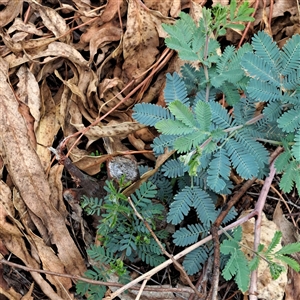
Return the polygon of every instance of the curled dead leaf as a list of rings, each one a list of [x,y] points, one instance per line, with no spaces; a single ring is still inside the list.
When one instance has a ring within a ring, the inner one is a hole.
[[[0,5],[3,6],[0,12],[0,27],[2,27],[6,25],[17,17],[21,11],[21,10],[23,6],[23,0],[0,0]]]

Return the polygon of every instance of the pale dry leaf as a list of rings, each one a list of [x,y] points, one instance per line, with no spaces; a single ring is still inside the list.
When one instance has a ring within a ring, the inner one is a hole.
[[[63,59],[57,58],[53,60],[52,61],[47,63],[43,65],[39,72],[36,76],[37,81],[39,82],[49,76],[49,74],[53,74],[51,73],[55,72],[53,71],[58,69],[65,63]]]
[[[12,202],[15,208],[18,212],[21,217],[22,215],[22,223],[26,228],[30,228],[31,230],[35,230],[36,228],[36,227],[32,220],[30,216],[30,212],[28,212],[27,208],[23,200],[17,190],[15,188],[13,189]],[[45,234],[41,235],[44,237],[42,238],[48,237],[48,235],[46,232],[46,230],[44,230]]]
[[[36,146],[36,138],[34,130],[34,125],[35,121],[33,116],[31,115],[29,107],[24,103],[20,101],[18,103],[18,111],[23,118],[26,123],[27,131],[28,136],[32,146],[35,148]]]
[[[100,26],[96,25],[89,28],[87,30],[83,35],[82,33],[81,40],[82,42],[89,43],[90,54],[90,58],[89,62],[91,63],[93,61],[94,57],[97,52],[99,48],[101,48],[108,44],[113,42],[120,41],[123,32],[118,21],[112,20],[112,21],[105,23]]]
[[[36,235],[29,229],[28,231],[28,235],[31,245],[31,247],[35,247],[43,267],[43,269],[62,274],[65,272],[64,267],[62,263],[51,248],[45,244],[45,243],[41,238]],[[46,274],[47,279],[55,288],[57,295],[63,299],[75,299],[69,291],[72,286],[72,282],[70,278],[54,276],[52,275]]]
[[[11,39],[12,42],[17,43],[21,41],[23,41],[27,38],[29,34],[25,32],[18,32],[14,34]]]
[[[100,138],[105,137],[112,137],[117,136],[123,139],[130,133],[131,133],[137,130],[145,127],[146,126],[136,122],[125,122],[117,124],[101,126],[101,125],[91,127],[90,129],[85,135],[89,140],[93,140],[94,141]],[[82,124],[78,124],[72,123],[73,126],[77,128],[78,132],[86,127]]]
[[[41,36],[45,35],[41,29],[37,29],[35,25],[29,22],[25,24],[23,20],[19,18],[15,18],[14,23],[8,28],[7,33],[8,34],[10,34],[16,31],[18,31],[36,35]]]
[[[169,14],[170,13],[172,17],[176,17],[177,16],[175,12],[175,15],[174,12],[178,10],[179,7],[181,7],[181,5],[180,1],[176,0],[156,1],[158,0],[146,0],[144,1],[143,1],[148,8],[152,10],[158,11],[164,16],[168,16]],[[172,13],[169,12],[172,11]]]
[[[221,4],[223,6],[227,6],[229,4],[229,0],[213,0],[213,6],[218,5],[216,4]]]
[[[286,219],[281,208],[280,202],[278,202],[275,209],[273,216],[273,220],[274,222],[282,233],[282,237],[284,245],[285,245],[299,241],[300,241],[299,235],[297,233],[293,224]]]
[[[101,16],[101,19],[103,23],[106,23],[112,20],[115,16],[123,3],[124,2],[120,0],[118,1],[112,0],[108,0],[105,8]]]
[[[101,165],[106,162],[110,157],[111,159],[111,155],[105,154],[100,156],[96,156],[96,157],[88,155],[84,155],[78,151],[74,150],[72,150],[72,155],[71,153],[70,157],[75,160],[73,162],[75,166],[89,175],[92,176],[100,172],[101,170]]]
[[[128,137],[128,139],[130,142],[134,147],[136,149],[139,151],[147,150],[145,148],[146,145],[144,141],[140,138],[136,138],[133,134],[129,134]],[[151,153],[143,153],[143,155],[147,158],[152,161],[156,161],[156,157]]]
[[[12,202],[11,199],[11,191],[8,185],[6,184],[2,181],[0,181],[0,198],[1,204],[5,207],[7,212],[10,216],[14,217],[15,213],[14,207]]]
[[[88,68],[88,63],[77,50],[73,47],[64,43],[58,42],[52,42],[56,39],[44,39],[40,41],[40,43],[36,40],[37,43],[32,42],[31,44],[24,44],[24,46],[29,47],[29,49],[35,48],[39,49],[32,56],[31,53],[27,52],[26,56],[19,58],[13,55],[9,56],[9,58],[4,59],[9,63],[9,67],[12,68],[29,61],[35,61],[40,58],[45,57],[43,64],[58,58],[62,59],[64,58],[69,60],[74,63],[74,64],[83,68]],[[19,51],[29,50],[21,47]],[[0,35],[3,36],[0,31]],[[45,48],[44,50],[44,46],[48,46]]]
[[[30,286],[30,287],[28,291],[21,299],[22,300],[34,300],[34,297],[32,296],[34,288],[34,284],[33,282]]]
[[[126,31],[123,38],[123,54],[124,58],[122,80],[125,84],[135,79],[137,83],[143,79],[142,74],[151,67],[156,60],[156,57],[159,53],[158,49],[159,43],[159,36],[154,23],[151,17],[151,11],[144,8],[138,0],[129,0],[128,6],[127,25]]]
[[[50,170],[48,180],[51,192],[50,199],[51,202],[55,208],[59,211],[62,216],[66,218],[68,216],[68,212],[65,205],[63,199],[63,195],[62,174],[64,169],[64,165],[55,164],[57,165],[52,166]]]
[[[136,131],[134,134],[135,137],[140,139],[146,142],[152,142],[155,137],[153,133],[150,131],[148,127],[147,127]]]
[[[43,24],[51,31],[52,31],[55,36],[55,37],[59,38],[60,41],[64,41],[68,43],[70,40],[70,35],[64,35],[70,30],[69,26],[66,25],[66,21],[53,9],[49,7],[39,4],[37,1],[33,0],[27,0],[32,8],[39,13],[43,21]]]
[[[23,0],[0,0],[0,5],[5,7],[1,7],[0,16],[0,27],[2,27],[6,25],[12,21],[13,20],[19,15],[23,6]]]
[[[4,61],[0,58],[0,88],[3,92],[0,96],[0,105],[1,109],[0,122],[0,133],[2,149],[2,154],[7,170],[25,203],[29,210],[39,218],[45,225],[49,233],[51,243],[56,245],[59,258],[65,266],[67,272],[80,275],[84,272],[85,268],[84,262],[77,248],[66,227],[64,218],[53,206],[49,201],[50,195],[50,189],[43,169],[39,159],[34,149],[28,139],[26,126],[22,117],[18,112],[18,103],[12,90],[7,82],[8,73],[4,71],[7,67]]]
[[[6,299],[20,300],[22,299],[22,295],[21,294],[17,292],[11,287],[8,289],[4,289],[1,285],[0,288],[0,295],[2,295],[8,298],[4,298]]]
[[[289,278],[287,286],[286,284],[285,295],[285,300],[291,300],[300,299],[300,284],[299,286],[300,278],[300,274],[289,267],[288,274],[288,278]]]
[[[298,10],[296,1],[277,0],[276,2],[275,0],[272,10],[272,19],[280,16],[284,16],[287,12],[292,15],[296,15]],[[264,7],[262,4],[261,6],[257,11],[255,15],[255,18],[254,25],[256,25],[260,23],[264,12]],[[265,10],[266,15],[269,16],[270,12],[270,6],[267,6]]]
[[[7,249],[17,257],[22,260],[24,264],[32,268],[39,269],[39,265],[36,260],[32,258],[28,251],[23,238],[23,234],[14,223],[14,220],[6,210],[5,206],[1,203],[10,201],[10,199],[0,199],[0,239]],[[43,278],[40,274],[35,272],[31,272],[31,275],[35,281],[40,287],[45,294],[51,299],[56,299],[63,300],[63,298],[59,297],[49,284]]]
[[[56,106],[52,97],[51,92],[47,84],[46,80],[43,80],[41,87],[41,92],[42,104],[41,119],[36,130],[36,138],[38,143],[37,146],[37,153],[39,156],[42,165],[45,171],[46,171],[50,164],[51,158],[51,154],[47,147],[50,147],[53,143],[60,127],[60,126],[56,117]]]
[[[28,68],[22,65],[16,74],[19,79],[19,81],[17,85],[17,89],[16,94],[20,101],[21,101],[28,106],[30,113],[34,118],[35,122],[34,123],[34,132],[39,124],[40,118],[41,102],[40,89],[35,77]]]
[[[203,16],[202,12],[202,8],[201,4],[199,4],[193,1],[191,1],[191,5],[190,14],[193,19],[197,24],[199,21]]]

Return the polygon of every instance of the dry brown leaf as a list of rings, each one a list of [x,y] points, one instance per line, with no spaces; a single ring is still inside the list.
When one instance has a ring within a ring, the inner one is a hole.
[[[0,285],[0,295],[3,295],[8,298],[4,298],[6,299],[21,300],[22,299],[22,295],[21,294],[17,292],[11,287],[8,289],[3,289]]]
[[[34,123],[34,132],[39,124],[40,119],[41,101],[39,85],[38,84],[35,77],[28,68],[25,67],[25,65],[22,65],[16,74],[20,80],[17,85],[18,89],[17,88],[16,94],[20,101],[21,101],[27,105],[30,111],[30,113],[34,118],[35,122]]]
[[[47,270],[61,274],[65,273],[64,265],[49,246],[45,245],[44,241],[33,233],[32,231],[28,230],[28,236],[31,246],[31,247],[35,247],[44,270]],[[57,295],[63,299],[74,299],[69,290],[72,286],[72,282],[70,278],[62,277],[55,276],[47,274],[46,277],[47,279],[55,288]]]
[[[56,135],[60,127],[58,121],[56,117],[56,107],[49,88],[45,80],[42,82],[41,89],[42,106],[41,115],[41,119],[38,125],[36,132],[36,136],[38,144],[37,145],[37,154],[38,154],[43,167],[45,172],[49,166],[51,159],[51,154],[48,148],[52,145]]]
[[[7,33],[8,34],[10,34],[16,31],[20,31],[25,33],[29,34],[35,34],[33,35],[43,36],[44,34],[42,30],[41,29],[37,29],[34,24],[30,23],[24,23],[22,19],[18,18],[15,18],[14,23],[8,28]]]
[[[11,202],[11,199],[7,197],[9,195],[1,195],[0,202],[0,238],[7,249],[17,257],[23,261],[27,266],[34,268],[39,269],[39,265],[36,260],[32,258],[28,252],[27,248],[23,239],[23,234],[15,224],[18,224],[19,222],[13,218],[11,214],[7,209],[7,203]],[[63,300],[63,298],[59,297],[49,284],[46,282],[40,274],[35,272],[31,272],[32,277],[37,283],[45,294],[51,299],[56,299]]]
[[[51,192],[50,196],[50,200],[54,207],[59,211],[62,216],[66,218],[68,214],[68,212],[65,205],[63,201],[63,193],[62,178],[62,174],[64,169],[63,165],[55,164],[50,170],[48,180]]]
[[[19,15],[23,6],[23,0],[0,0],[0,5],[5,7],[1,7],[0,16],[0,27],[2,27],[4,26],[13,20],[14,20],[15,17]]]
[[[293,270],[294,269],[289,268],[288,271],[288,276],[289,280],[285,290],[285,300],[291,300],[300,299],[300,284],[299,286],[300,278],[300,274]]]
[[[37,1],[33,0],[27,0],[30,4],[30,5],[33,9],[39,13],[43,21],[43,24],[51,31],[52,31],[56,38],[57,37],[61,41],[69,42],[70,38],[70,35],[65,35],[70,29],[66,24],[66,23],[65,19],[60,16],[56,11],[51,8],[44,5],[39,4]]]
[[[0,90],[3,91],[0,95],[0,105],[1,109],[0,122],[0,133],[3,159],[7,169],[16,187],[29,210],[39,218],[45,225],[49,233],[51,243],[56,245],[58,255],[64,265],[67,272],[80,275],[84,272],[85,268],[83,260],[66,227],[64,218],[54,207],[49,201],[50,195],[50,189],[43,169],[39,159],[34,149],[28,139],[26,126],[22,117],[18,112],[18,103],[7,81],[7,64],[0,58]]]
[[[134,79],[139,82],[144,78],[140,76],[150,68],[155,61],[158,54],[159,38],[156,28],[151,16],[152,12],[143,7],[138,0],[129,0],[128,5],[127,27],[123,39],[123,53],[124,59],[122,80],[125,84]]]
[[[286,219],[281,208],[280,203],[281,202],[278,202],[275,209],[273,216],[273,220],[274,222],[282,233],[282,238],[284,246],[285,245],[296,242],[300,241],[300,239],[299,235],[295,229],[294,225]],[[299,263],[300,261],[300,254],[299,256]]]
[[[103,23],[106,23],[112,20],[115,16],[119,9],[120,11],[121,9],[121,5],[126,1],[122,1],[108,0],[105,8],[101,16],[101,19]]]
[[[164,16],[168,16],[170,11],[170,15],[173,17],[178,17],[178,15],[181,9],[181,4],[180,0],[168,0],[161,2],[163,1],[153,0],[145,0],[144,2],[146,6],[150,9],[158,11]]]

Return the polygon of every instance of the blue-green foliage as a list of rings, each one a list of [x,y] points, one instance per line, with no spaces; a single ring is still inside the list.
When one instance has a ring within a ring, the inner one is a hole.
[[[249,266],[244,254],[240,248],[239,242],[241,241],[242,233],[241,227],[237,227],[233,232],[233,239],[228,239],[223,241],[220,247],[221,253],[225,255],[231,255],[225,266],[222,272],[223,277],[227,280],[230,280],[233,276],[238,286],[241,291],[246,292],[248,289],[250,278],[249,276],[250,274]]]
[[[123,283],[129,282],[130,278],[128,271],[124,267],[122,261],[114,257],[114,254],[108,249],[106,249],[100,246],[92,245],[87,251],[91,261],[93,261],[93,265],[92,269],[86,271],[84,276],[91,279],[99,281],[107,281],[112,273],[116,273],[119,277],[119,281]],[[88,300],[93,300],[102,299],[106,292],[106,287],[101,285],[96,285],[80,281],[76,285],[76,292],[81,295],[88,295]]]
[[[184,156],[179,160],[190,168],[189,175],[201,174],[204,169],[208,172],[206,181],[208,188],[217,193],[223,193],[229,179],[230,169],[234,168],[240,176],[246,179],[264,176],[268,162],[268,152],[258,140],[269,140],[279,142],[287,134],[291,134],[294,142],[289,145],[291,159],[285,169],[281,186],[284,191],[289,191],[298,180],[298,169],[297,165],[300,161],[300,139],[299,94],[298,87],[300,79],[300,56],[295,53],[294,49],[299,49],[300,39],[297,34],[285,44],[284,48],[280,50],[272,39],[265,32],[260,32],[253,37],[252,48],[248,43],[237,51],[231,46],[227,47],[208,71],[210,81],[205,80],[205,76],[201,71],[186,65],[181,69],[184,77],[180,77],[175,73],[167,76],[167,84],[165,89],[166,101],[170,114],[169,119],[161,119],[154,125],[161,134],[153,143],[155,154],[161,154],[165,146]],[[198,89],[206,86],[210,85],[210,94],[215,94],[214,88],[223,92],[227,101],[234,109],[234,115],[229,114],[226,108],[204,93],[199,93]],[[165,167],[165,175],[171,177],[181,176],[186,171],[177,160],[177,168],[174,160]],[[255,105],[258,101],[266,103],[263,113],[265,118],[259,122],[251,121],[255,116]],[[200,163],[200,157],[205,153],[213,154],[207,164]],[[245,84],[244,91],[247,97],[240,97],[238,90],[241,80]],[[148,124],[142,115],[135,109],[134,117],[140,122]],[[150,104],[141,104],[145,111]],[[189,99],[188,94],[192,92],[194,96]],[[208,43],[213,42],[210,38]]]
[[[190,212],[196,213],[199,223],[182,228],[174,233],[174,243],[179,246],[184,246],[194,242],[206,232],[218,213],[211,197],[213,193],[222,194],[229,194],[232,185],[229,178],[232,168],[244,179],[256,177],[262,178],[268,173],[269,153],[261,142],[275,144],[284,144],[285,152],[280,155],[276,163],[277,171],[283,173],[280,186],[285,191],[290,191],[294,184],[300,191],[300,119],[299,115],[300,103],[300,57],[299,53],[300,43],[299,35],[293,36],[281,50],[265,32],[259,32],[253,37],[251,45],[246,43],[238,51],[231,46],[226,47],[221,55],[216,55],[220,46],[210,33],[224,34],[224,27],[212,21],[212,15],[218,16],[218,20],[226,20],[226,8],[218,7],[212,12],[203,8],[203,18],[196,25],[188,15],[181,13],[179,21],[172,25],[163,25],[169,36],[165,41],[168,47],[177,51],[180,58],[202,64],[198,69],[186,63],[182,68],[180,77],[176,72],[172,75],[168,74],[164,92],[166,107],[170,114],[165,113],[151,119],[158,121],[153,125],[161,135],[153,140],[153,150],[156,155],[162,154],[165,148],[176,151],[176,155],[162,166],[162,171],[167,178],[178,179],[179,190],[170,205],[167,221],[179,225]],[[210,250],[202,247],[185,258],[183,265],[189,274],[197,272],[207,257]],[[241,276],[246,275],[246,270],[238,265],[238,260],[243,259],[241,251],[237,251],[230,259],[231,267],[225,270],[225,277],[236,276],[236,280],[244,291],[246,285]],[[142,105],[144,111],[153,111],[151,104],[144,103],[134,108],[134,118],[141,123],[149,125],[149,118],[140,113]],[[231,21],[249,12],[247,4],[239,11],[240,15],[236,16],[236,1],[231,1],[230,9]],[[224,95],[227,104],[231,106],[232,110],[227,109],[217,100],[220,93]],[[262,115],[257,118],[256,102],[264,102]],[[199,262],[196,267],[194,261]]]
[[[126,197],[122,194],[122,190],[125,186],[121,182],[119,187],[117,188],[112,181],[107,181],[104,189],[108,192],[106,197],[100,201],[98,199],[94,206],[85,204],[87,200],[83,200],[82,205],[87,208],[91,206],[94,208],[85,211],[88,213],[94,213],[101,210],[101,218],[98,225],[98,231],[99,237],[105,249],[109,249],[110,253],[113,253],[115,257],[126,257],[133,260],[139,257],[144,261],[154,267],[165,260],[158,248],[152,247],[155,242],[149,231],[141,220],[137,218]],[[132,200],[137,210],[156,232],[156,225],[163,217],[164,206],[159,203],[153,203],[153,199],[157,196],[157,186],[152,183],[152,181],[147,181],[140,186],[131,197]],[[170,192],[170,186],[166,179],[162,180],[151,178],[163,187],[168,187]],[[163,201],[167,198],[162,192]],[[101,207],[96,207],[96,204],[101,204]],[[93,199],[89,199],[89,204],[91,203]],[[161,231],[160,236],[164,235]]]

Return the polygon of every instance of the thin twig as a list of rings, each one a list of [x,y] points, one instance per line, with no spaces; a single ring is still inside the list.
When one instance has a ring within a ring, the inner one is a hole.
[[[248,22],[248,23],[245,30],[244,31],[240,41],[237,48],[240,48],[241,47],[246,35],[249,30],[250,27],[253,22]],[[256,13],[260,0],[256,0],[254,11],[252,14],[252,17],[254,17]]]
[[[39,273],[43,274],[47,274],[60,277],[69,278],[73,279],[74,280],[78,280],[92,284],[97,285],[108,286],[117,287],[121,287],[124,285],[120,283],[108,282],[98,281],[90,279],[76,275],[72,275],[54,272],[53,271],[43,270],[33,268],[24,266],[19,264],[8,261],[4,259],[0,259],[0,264],[4,264],[10,266],[14,268],[21,269],[26,271]],[[160,292],[162,293],[166,292],[177,293],[189,293],[193,292],[193,290],[189,288],[166,288],[159,286],[155,286],[151,287],[147,287],[143,289],[146,291]],[[140,290],[140,286],[133,287],[133,286],[128,289],[136,290]]]
[[[109,300],[113,299],[125,291],[138,283],[146,278],[150,276],[151,277],[155,274],[173,263],[172,259],[168,259],[168,260],[144,274],[137,278],[133,280],[110,295],[103,299],[104,300]],[[174,256],[174,260],[178,260],[199,247],[212,240],[212,236],[210,235],[198,242],[186,248],[186,249],[179,253]],[[227,231],[231,230],[236,227],[241,225],[246,222],[250,219],[255,216],[255,212],[250,212],[249,214],[228,225],[221,230],[218,231],[218,235],[224,234],[224,230]]]
[[[221,224],[231,208],[233,207],[252,185],[255,182],[256,178],[247,181],[242,187],[231,199],[222,209],[221,213],[219,215],[212,226],[211,231],[214,243],[214,260],[213,264],[214,264],[213,270],[212,283],[211,281],[212,286],[209,294],[207,298],[213,299],[212,300],[216,299],[218,290],[220,263],[220,248],[219,243],[218,230]]]
[[[256,211],[257,215],[255,222],[255,226],[254,243],[253,248],[254,252],[257,252],[260,241],[261,225],[262,215],[262,211],[271,185],[276,172],[276,170],[274,164],[274,160],[271,164],[270,169],[270,173],[268,177],[266,179],[260,195],[255,207],[254,211]],[[252,271],[251,275],[249,293],[249,300],[257,300],[257,284],[258,270],[257,269],[253,271]]]
[[[136,215],[144,224],[151,234],[154,239],[159,246],[163,254],[170,258],[181,274],[185,279],[189,285],[194,291],[198,296],[203,298],[203,296],[197,289],[194,285],[185,271],[181,265],[182,264],[179,264],[177,260],[174,259],[173,255],[169,254],[164,248],[164,247],[159,240],[153,231],[151,227],[148,223],[140,214],[137,210],[135,206],[130,197],[128,197],[129,204],[130,204],[134,211]]]

